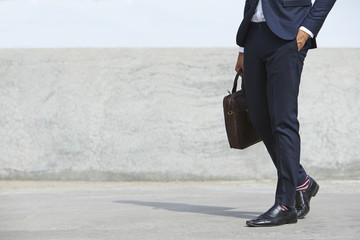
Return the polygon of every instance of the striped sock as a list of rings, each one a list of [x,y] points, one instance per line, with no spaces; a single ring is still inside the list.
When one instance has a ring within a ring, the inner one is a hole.
[[[281,207],[283,211],[285,211],[289,209],[285,206],[280,204]]]
[[[308,188],[309,184],[309,176],[307,176],[303,184],[302,184],[298,186],[297,187],[297,191],[304,191]]]

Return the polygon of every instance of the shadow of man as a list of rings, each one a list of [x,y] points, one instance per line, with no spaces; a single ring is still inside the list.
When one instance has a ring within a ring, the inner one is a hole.
[[[140,201],[125,200],[121,201],[114,201],[115,203],[130,204],[142,206],[152,207],[155,209],[164,209],[169,211],[180,212],[196,213],[212,215],[221,216],[225,216],[239,218],[250,219],[260,214],[259,212],[235,211],[231,211],[236,208],[227,207],[209,206],[195,205],[179,203],[159,202],[150,202]]]

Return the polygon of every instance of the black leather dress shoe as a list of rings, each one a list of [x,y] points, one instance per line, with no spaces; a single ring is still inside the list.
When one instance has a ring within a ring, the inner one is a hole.
[[[319,185],[317,184],[315,180],[310,177],[309,178],[309,184],[308,188],[304,191],[296,191],[295,204],[295,206],[297,210],[297,215],[299,219],[303,218],[309,213],[310,209],[310,201],[312,197],[316,196],[317,193],[319,189]]]
[[[276,226],[291,223],[296,223],[297,221],[297,214],[296,209],[295,207],[289,208],[290,209],[284,211],[280,205],[281,204],[275,204],[275,205],[268,210],[268,211],[252,220],[247,221],[246,223],[248,226],[255,227]]]

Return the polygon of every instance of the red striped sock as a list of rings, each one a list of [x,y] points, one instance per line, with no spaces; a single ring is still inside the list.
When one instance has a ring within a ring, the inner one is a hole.
[[[282,205],[280,205],[283,211],[289,210],[288,209],[286,206]]]
[[[309,177],[307,176],[303,184],[302,184],[298,186],[297,187],[297,191],[304,191],[308,188],[309,184]]]

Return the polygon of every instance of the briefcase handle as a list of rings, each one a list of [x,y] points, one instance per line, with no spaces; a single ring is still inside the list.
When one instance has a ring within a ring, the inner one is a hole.
[[[232,90],[232,94],[234,94],[236,92],[237,88],[237,84],[239,76],[243,73],[242,69],[238,71],[235,77]],[[243,79],[241,82],[241,89],[244,89],[243,84]]]

